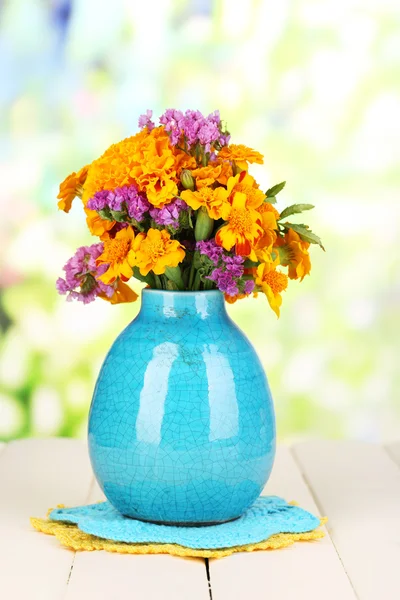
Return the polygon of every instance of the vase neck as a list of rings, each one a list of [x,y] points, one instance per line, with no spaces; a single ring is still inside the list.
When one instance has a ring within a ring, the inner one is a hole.
[[[199,292],[178,292],[148,289],[142,290],[142,302],[140,316],[153,319],[186,319],[199,318],[203,320],[211,318],[221,318],[221,316],[226,315],[225,303],[224,298],[222,293],[216,290]]]

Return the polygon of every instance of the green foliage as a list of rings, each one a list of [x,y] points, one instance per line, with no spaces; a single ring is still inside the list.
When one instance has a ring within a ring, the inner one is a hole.
[[[285,218],[294,214],[298,214],[303,212],[304,211],[310,210],[314,208],[314,205],[308,204],[294,204],[284,209],[280,214],[280,216],[279,221],[280,221]]]
[[[322,243],[320,238],[310,230],[308,226],[303,224],[294,224],[286,222],[281,225],[287,230],[289,228],[294,230],[295,232],[299,234],[300,238],[305,241],[312,244],[318,244],[325,252],[325,249]]]
[[[174,267],[166,267],[165,272],[166,276],[171,283],[172,281],[177,290],[182,290],[185,288],[184,283],[182,277],[181,268],[178,266]],[[166,289],[170,289],[172,288],[168,288]]]
[[[266,191],[266,194],[267,198],[275,196],[281,191],[282,191],[286,184],[286,181],[284,181],[280,183],[273,186]]]

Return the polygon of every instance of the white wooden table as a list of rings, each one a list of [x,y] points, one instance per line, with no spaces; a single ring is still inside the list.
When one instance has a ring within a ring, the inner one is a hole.
[[[101,493],[93,479],[85,444],[76,440],[55,439],[51,440],[22,440],[0,446],[0,600],[137,600],[249,600],[253,599],[284,600],[345,600],[358,598],[362,600],[400,600],[400,442],[386,447],[355,442],[313,441],[279,448],[273,473],[263,493],[280,495],[321,516],[328,515],[327,535],[322,541],[302,543],[276,551],[241,553],[218,560],[186,559],[164,555],[121,555],[104,552],[73,552],[63,548],[55,538],[35,532],[29,524],[29,516],[45,516],[47,509],[59,503],[77,505],[102,499]]]

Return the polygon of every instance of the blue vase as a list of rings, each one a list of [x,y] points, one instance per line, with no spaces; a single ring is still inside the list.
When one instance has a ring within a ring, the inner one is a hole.
[[[138,315],[116,339],[105,360],[96,384],[89,417],[89,451],[95,475],[108,500],[124,515],[143,520],[173,524],[207,524],[224,522],[239,517],[259,496],[270,474],[275,454],[275,425],[273,404],[264,370],[250,342],[227,314],[223,295],[220,291],[178,292],[145,289],[142,293],[142,306]]]

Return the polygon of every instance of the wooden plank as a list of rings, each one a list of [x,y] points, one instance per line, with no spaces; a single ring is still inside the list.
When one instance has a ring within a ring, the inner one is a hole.
[[[322,511],[327,513],[329,517],[328,528],[348,575],[352,582],[358,596],[362,600],[375,600],[380,597],[389,600],[397,600],[400,596],[400,512],[400,471],[395,463],[380,446],[358,442],[308,442],[294,446],[294,451],[305,477],[313,490],[317,503]]]
[[[324,539],[317,542],[299,543],[286,549],[248,553],[239,553],[220,560],[210,560],[210,575],[213,600],[242,600],[246,598],[284,599],[331,600],[355,600],[355,594],[328,535]],[[318,515],[320,514],[310,493],[288,448],[280,447],[278,451],[272,475],[263,493],[281,496],[289,500],[295,500],[304,508]]]
[[[83,442],[63,439],[51,440],[26,440],[10,442],[0,456],[0,598],[15,600],[60,600],[64,598],[74,553],[62,548],[56,539],[37,532],[30,526],[29,516],[45,516],[49,507],[53,507],[60,503],[71,505],[84,503],[92,477],[86,446]]]
[[[204,559],[187,559],[165,555],[125,555],[109,553],[104,551],[76,553],[67,593],[66,600],[123,600],[127,598],[153,600],[209,600],[208,584]],[[89,504],[105,499],[96,482],[90,495]]]
[[[385,447],[387,451],[394,461],[400,466],[400,442],[396,442],[396,443],[387,444]]]

